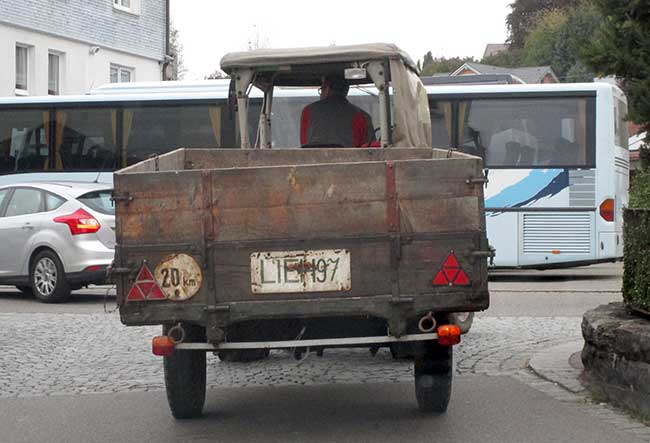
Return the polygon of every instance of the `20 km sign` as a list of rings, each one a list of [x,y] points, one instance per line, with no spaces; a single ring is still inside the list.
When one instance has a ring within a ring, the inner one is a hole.
[[[196,294],[200,288],[202,283],[202,275],[200,267],[194,258],[185,254],[175,254],[165,258],[163,261],[158,264],[154,272],[156,281],[169,300],[178,301],[187,300]]]

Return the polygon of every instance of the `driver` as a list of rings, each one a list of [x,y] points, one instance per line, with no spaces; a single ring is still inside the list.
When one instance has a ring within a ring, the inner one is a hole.
[[[324,77],[319,91],[320,95],[320,100],[305,107],[302,112],[300,137],[302,147],[355,147],[368,146],[374,139],[374,132],[371,118],[369,114],[351,103],[346,99],[349,87],[343,76],[339,74],[332,74]]]

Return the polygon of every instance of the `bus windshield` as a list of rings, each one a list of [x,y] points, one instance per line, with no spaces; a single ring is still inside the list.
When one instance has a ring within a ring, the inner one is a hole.
[[[487,168],[593,167],[595,162],[595,98],[591,97],[510,98],[437,100],[431,102],[432,132],[435,146],[454,145],[464,152],[483,157]]]

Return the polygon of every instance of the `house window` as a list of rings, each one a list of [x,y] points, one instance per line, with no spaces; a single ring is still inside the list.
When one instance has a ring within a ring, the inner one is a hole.
[[[28,84],[29,64],[28,62],[29,50],[28,46],[16,45],[15,69],[15,84],[16,94],[28,94]]]
[[[60,54],[50,53],[48,55],[48,95],[60,95]]]
[[[124,83],[133,81],[134,74],[134,70],[135,69],[117,65],[110,65],[110,83]]]
[[[123,11],[129,12],[135,14],[139,14],[139,0],[113,0],[113,4],[114,8]]]

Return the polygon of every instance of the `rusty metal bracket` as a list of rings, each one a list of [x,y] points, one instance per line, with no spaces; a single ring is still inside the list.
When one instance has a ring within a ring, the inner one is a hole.
[[[116,275],[129,274],[136,271],[132,268],[126,267],[113,267],[108,270],[109,275],[116,274]]]
[[[478,178],[469,178],[465,180],[465,183],[469,185],[481,185],[481,186],[488,183],[488,181],[487,177],[482,177]]]
[[[128,205],[134,198],[130,195],[127,193],[123,194],[113,194],[110,199],[111,201],[116,202],[123,202]]]

